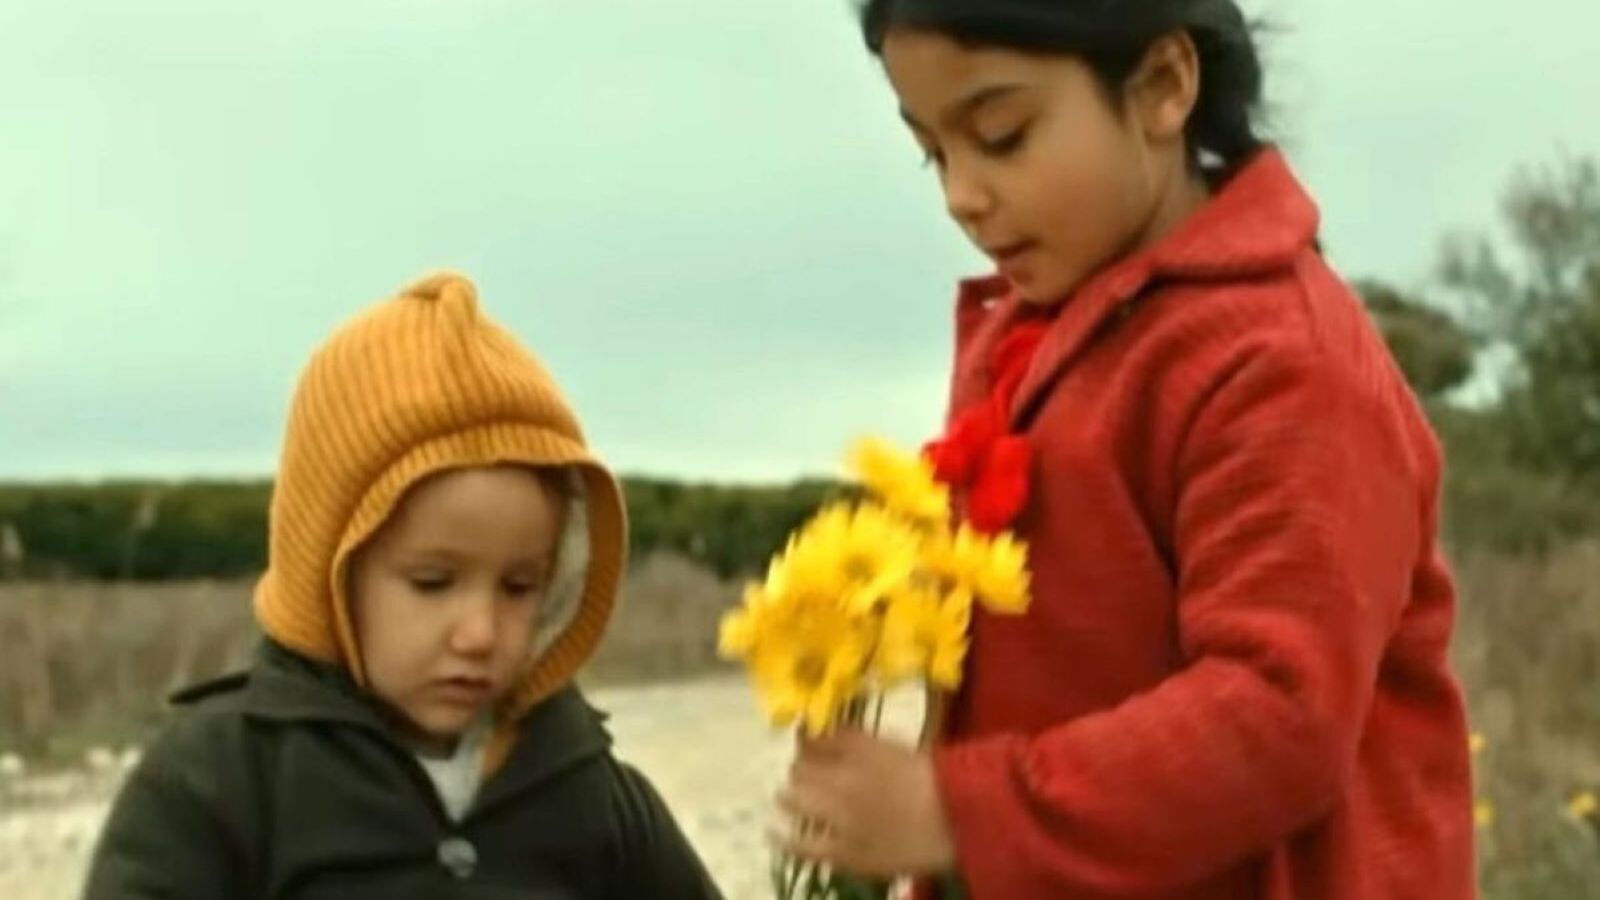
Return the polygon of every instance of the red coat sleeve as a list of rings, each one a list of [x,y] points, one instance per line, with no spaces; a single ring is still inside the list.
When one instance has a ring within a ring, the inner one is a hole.
[[[977,897],[1057,896],[1075,891],[1140,894],[1172,889],[1215,875],[1269,848],[1330,811],[1350,778],[1384,647],[1410,594],[1410,580],[1423,537],[1423,496],[1393,380],[1386,372],[1359,372],[1309,346],[1286,341],[1257,348],[1215,390],[1195,419],[1178,453],[1179,489],[1174,528],[1183,668],[1156,688],[1109,710],[1060,724],[1040,734],[984,738],[939,749],[935,763],[964,874]]]

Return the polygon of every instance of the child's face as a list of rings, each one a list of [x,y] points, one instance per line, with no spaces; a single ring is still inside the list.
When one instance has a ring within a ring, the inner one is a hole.
[[[458,470],[435,476],[412,489],[383,527],[354,559],[350,579],[353,624],[371,690],[404,718],[417,739],[448,746],[475,718],[515,685],[527,665],[544,589],[548,583],[566,511],[558,496],[536,473],[524,468],[501,467]]]
[[[937,33],[902,28],[889,31],[882,56],[906,122],[939,172],[949,212],[971,241],[994,260],[1028,300],[1043,304],[1059,302],[1091,274],[1137,246],[1169,184],[1174,150],[1181,158],[1183,125],[1188,113],[1172,90],[1183,85],[1161,72],[1162,55],[1155,52],[1129,83],[1126,104],[1114,104],[1087,63],[1068,55],[1032,55],[1005,49],[969,46]]]

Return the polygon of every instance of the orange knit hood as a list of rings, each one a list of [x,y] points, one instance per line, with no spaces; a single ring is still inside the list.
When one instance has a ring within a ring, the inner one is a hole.
[[[626,520],[617,481],[587,448],[578,421],[546,368],[513,337],[481,314],[474,285],[462,276],[446,273],[425,278],[345,324],[314,354],[295,392],[271,506],[269,565],[255,592],[254,613],[265,632],[281,644],[312,659],[342,666],[364,687],[367,681],[352,626],[346,586],[350,556],[386,521],[408,489],[426,477],[451,469],[502,464],[568,468],[572,476],[574,502],[558,555],[557,574],[527,677],[504,701],[499,717],[506,726],[569,681],[593,652],[610,618],[624,561]]]

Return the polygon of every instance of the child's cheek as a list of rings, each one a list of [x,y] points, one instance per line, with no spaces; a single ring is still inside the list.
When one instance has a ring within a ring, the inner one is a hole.
[[[507,618],[501,622],[503,638],[501,654],[505,671],[511,677],[520,679],[535,662],[534,652],[541,621],[541,607],[536,603],[508,611]]]
[[[421,710],[419,691],[403,682],[392,669],[381,660],[372,660],[368,665],[370,691],[387,706],[404,714],[409,718],[415,718]]]

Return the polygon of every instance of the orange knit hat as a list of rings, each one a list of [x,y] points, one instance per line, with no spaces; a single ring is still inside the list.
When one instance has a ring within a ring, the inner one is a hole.
[[[582,503],[574,520],[587,526],[586,568],[574,584],[577,604],[562,621],[563,630],[545,637],[522,685],[506,698],[501,713],[510,722],[566,683],[592,654],[610,618],[625,554],[625,513],[616,480],[589,452],[576,419],[545,367],[510,335],[480,313],[474,285],[462,276],[444,273],[425,278],[345,325],[316,352],[302,376],[294,398],[271,507],[269,565],[255,592],[255,615],[268,636],[311,659],[342,665],[364,686],[365,673],[351,623],[346,585],[350,555],[380,528],[412,485],[431,475],[458,468],[506,464],[571,468]]]

